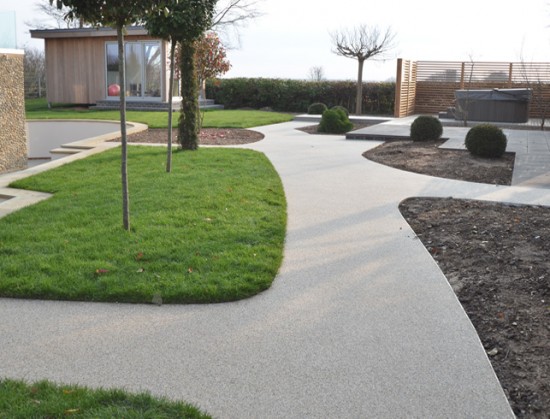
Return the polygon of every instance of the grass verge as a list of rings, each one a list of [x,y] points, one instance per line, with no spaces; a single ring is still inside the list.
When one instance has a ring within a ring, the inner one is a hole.
[[[210,110],[204,112],[203,128],[248,128],[290,121],[294,118],[288,114],[253,110]],[[28,99],[26,103],[26,119],[81,119],[120,120],[119,110],[110,110],[78,109],[74,107],[56,107],[49,109],[44,99]],[[144,111],[127,111],[127,117],[128,121],[147,124],[151,128],[168,128],[168,112]],[[179,113],[174,113],[173,128],[177,127],[178,123]]]
[[[145,303],[162,301],[166,303],[206,303],[230,301],[250,297],[270,287],[281,263],[286,223],[286,204],[280,179],[264,154],[249,150],[206,148],[193,152],[175,152],[172,173],[165,173],[165,150],[147,147],[129,147],[129,169],[132,233],[122,229],[120,173],[120,149],[111,150],[14,183],[13,187],[53,193],[54,197],[0,219],[0,296],[5,297]]]
[[[108,419],[106,418],[182,418],[205,419],[210,417],[191,405],[181,402],[176,402],[161,398],[154,398],[149,393],[130,394],[120,390],[92,390],[84,387],[70,386],[60,386],[44,381],[28,384],[22,381],[3,379],[0,383],[0,418],[20,419],[37,418],[61,418],[68,417]]]

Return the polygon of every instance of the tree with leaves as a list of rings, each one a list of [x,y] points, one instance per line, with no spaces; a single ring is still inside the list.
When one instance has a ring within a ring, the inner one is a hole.
[[[224,74],[230,70],[231,66],[230,62],[228,61],[226,51],[221,42],[218,36],[215,32],[208,32],[196,41],[196,62],[197,74],[202,98],[206,99],[205,85],[207,80],[211,79]]]
[[[331,36],[334,49],[333,52],[340,56],[354,59],[358,61],[357,93],[356,94],[356,106],[355,113],[359,115],[362,113],[362,105],[363,69],[365,61],[369,59],[384,59],[389,51],[394,47],[395,34],[388,27],[385,31],[381,31],[377,26],[369,27],[365,25],[361,25],[349,30],[340,30],[332,33]]]
[[[128,156],[127,149],[126,104],[125,84],[126,85],[124,43],[125,28],[143,19],[158,2],[147,0],[127,0],[123,2],[118,0],[50,0],[50,4],[56,3],[57,8],[67,7],[69,11],[67,15],[68,20],[78,17],[95,26],[108,26],[116,28],[118,43],[119,74],[120,84],[123,88],[120,89],[120,116],[121,138],[121,168],[123,215],[123,228],[129,232],[130,226],[129,193],[127,163]]]
[[[199,136],[199,121],[198,88],[195,61],[195,43],[211,25],[215,7],[217,0],[166,0],[162,3],[165,9],[159,8],[146,18],[146,26],[151,35],[165,38],[169,36],[172,41],[180,44],[180,70],[182,103],[178,127],[178,141],[183,149],[194,150],[198,148]]]

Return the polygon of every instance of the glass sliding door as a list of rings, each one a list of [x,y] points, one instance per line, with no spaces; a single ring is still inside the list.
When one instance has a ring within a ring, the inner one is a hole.
[[[162,69],[161,60],[161,52],[159,43],[147,43],[143,45],[143,52],[145,68],[145,77],[144,84],[145,88],[143,94],[146,97],[161,97],[161,73]]]
[[[143,68],[142,45],[139,43],[132,43],[134,42],[125,44],[126,75],[126,93],[129,98],[142,97],[143,79]]]
[[[118,97],[120,89],[119,84],[119,69],[118,46],[116,43],[106,43],[106,74],[107,96],[110,97]]]
[[[126,74],[126,82],[125,91],[128,98],[133,99],[147,98],[150,99],[160,99],[161,95],[162,77],[162,58],[160,42],[156,41],[149,41],[145,42],[127,42],[125,46]],[[119,95],[116,92],[120,86],[118,74],[119,61],[118,58],[118,47],[116,43],[110,42],[106,44],[106,75],[107,95],[110,97]]]

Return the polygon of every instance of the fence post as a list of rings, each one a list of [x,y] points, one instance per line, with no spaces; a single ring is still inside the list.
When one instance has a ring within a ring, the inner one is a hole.
[[[401,95],[402,83],[402,71],[403,59],[399,58],[397,61],[396,85],[395,89],[395,93],[394,116],[396,117],[400,117],[401,103],[401,99],[402,93]]]

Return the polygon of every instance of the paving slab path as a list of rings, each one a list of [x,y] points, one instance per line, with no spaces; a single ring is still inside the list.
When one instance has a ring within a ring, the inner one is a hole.
[[[392,169],[363,159],[361,153],[379,143],[345,140],[343,136],[311,136],[295,129],[305,123],[292,122],[256,129],[266,134],[266,140],[247,146],[267,154],[283,180],[288,202],[288,230],[283,264],[272,288],[255,297],[234,303],[210,305],[167,305],[159,306],[0,299],[0,376],[30,380],[49,379],[57,382],[141,390],[194,403],[218,418],[426,418],[499,418],[514,417],[475,330],[439,268],[397,210],[400,200],[412,196],[449,196],[528,203],[550,204],[550,190],[518,187],[501,187],[439,179]]]

